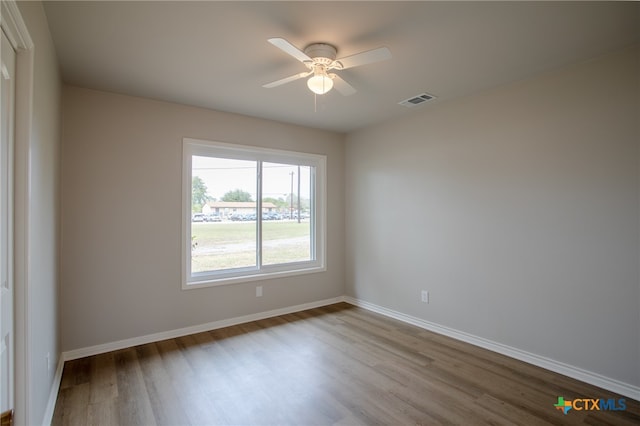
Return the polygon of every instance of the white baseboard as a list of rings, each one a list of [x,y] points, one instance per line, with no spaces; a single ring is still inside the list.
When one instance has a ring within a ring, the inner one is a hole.
[[[60,356],[57,365],[52,384],[48,401],[43,418],[42,425],[45,426],[50,426],[52,422],[56,403],[59,392],[62,377],[64,366],[64,360],[62,356]]]
[[[343,301],[342,297],[328,299],[297,305],[264,312],[237,317],[168,331],[155,333],[138,337],[116,341],[84,348],[77,349],[63,352],[62,357],[64,361],[72,360],[140,345],[217,329],[264,319],[301,311],[337,303]]]
[[[342,300],[348,303],[401,321],[443,335],[508,356],[593,385],[616,393],[640,401],[640,387],[629,384],[551,359],[460,331],[431,322],[348,296],[344,296]]]

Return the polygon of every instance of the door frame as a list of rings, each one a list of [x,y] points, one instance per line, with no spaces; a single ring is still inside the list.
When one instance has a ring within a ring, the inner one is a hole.
[[[0,24],[16,53],[16,73],[14,129],[13,208],[13,222],[14,330],[14,424],[32,424],[40,421],[30,417],[30,379],[30,339],[29,308],[31,297],[29,286],[28,265],[29,217],[30,213],[29,194],[31,122],[33,107],[34,44],[25,24],[16,2],[12,0],[1,0]]]

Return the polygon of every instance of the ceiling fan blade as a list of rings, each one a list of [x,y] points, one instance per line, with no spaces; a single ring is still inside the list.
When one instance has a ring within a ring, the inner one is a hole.
[[[339,62],[343,67],[337,69],[346,69],[373,63],[390,59],[392,57],[391,53],[389,49],[385,47],[381,47],[379,48],[359,53],[342,58],[339,59],[335,62]]]
[[[273,82],[269,83],[263,85],[264,88],[271,88],[279,86],[305,77],[313,73],[314,72],[310,71],[308,72],[304,72],[293,75]]]
[[[292,56],[301,62],[309,62],[313,60],[302,51],[283,38],[271,38],[267,41],[277,47],[286,53]]]
[[[355,88],[354,88],[348,83],[336,74],[333,73],[329,75],[333,79],[334,86],[337,91],[344,96],[348,96],[352,95],[357,92]]]

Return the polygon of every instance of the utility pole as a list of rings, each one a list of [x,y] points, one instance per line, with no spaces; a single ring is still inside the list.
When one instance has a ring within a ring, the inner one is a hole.
[[[289,173],[291,177],[291,181],[290,200],[290,220],[294,219],[293,218],[293,178],[295,173],[292,171]]]
[[[301,220],[301,214],[300,195],[300,178],[301,180],[300,171],[300,166],[298,166],[298,180],[297,185],[298,183],[297,190],[297,220],[299,224]]]

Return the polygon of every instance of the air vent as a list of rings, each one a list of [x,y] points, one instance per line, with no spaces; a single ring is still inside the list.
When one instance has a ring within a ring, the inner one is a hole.
[[[422,94],[417,95],[402,101],[398,103],[406,107],[413,107],[424,103],[431,100],[435,99],[436,97],[432,95],[426,93],[422,93]]]

